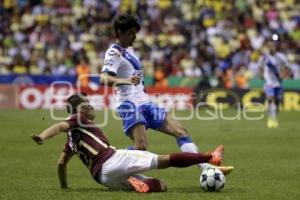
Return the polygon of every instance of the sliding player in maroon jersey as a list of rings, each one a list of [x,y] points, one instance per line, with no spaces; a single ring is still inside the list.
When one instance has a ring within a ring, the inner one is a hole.
[[[36,143],[41,144],[47,139],[57,135],[62,132],[67,132],[68,136],[67,141],[58,161],[58,172],[61,188],[68,188],[66,167],[69,160],[74,154],[78,155],[81,160],[89,169],[93,178],[99,183],[111,189],[122,189],[126,190],[133,189],[138,192],[160,192],[166,190],[166,185],[156,178],[148,177],[138,174],[153,169],[162,169],[170,167],[186,167],[201,163],[211,163],[215,165],[220,165],[222,161],[223,148],[217,148],[214,152],[205,154],[199,153],[174,153],[167,155],[157,155],[146,151],[132,150],[117,150],[112,147],[102,131],[95,125],[93,121],[95,117],[94,112],[94,108],[90,105],[86,94],[75,94],[68,98],[67,112],[71,114],[69,118],[65,121],[57,123],[43,131],[41,134],[31,136]]]

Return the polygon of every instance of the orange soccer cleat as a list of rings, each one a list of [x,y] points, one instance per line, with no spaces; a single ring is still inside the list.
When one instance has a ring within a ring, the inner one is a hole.
[[[210,153],[212,156],[213,157],[209,160],[209,164],[210,162],[211,164],[219,166],[223,161],[223,157],[224,147],[225,146],[221,145],[217,147],[214,151]]]
[[[136,192],[143,193],[148,193],[150,192],[150,188],[146,183],[141,180],[139,180],[139,179],[132,176],[130,178],[129,176],[128,182],[134,189]]]

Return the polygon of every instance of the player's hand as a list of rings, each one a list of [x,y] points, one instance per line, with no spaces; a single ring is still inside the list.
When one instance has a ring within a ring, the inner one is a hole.
[[[135,85],[135,86],[139,84],[141,79],[140,76],[133,76],[129,78],[129,82],[133,85]]]
[[[41,145],[43,144],[43,140],[37,135],[32,135],[31,137],[33,140],[34,141],[38,144]]]

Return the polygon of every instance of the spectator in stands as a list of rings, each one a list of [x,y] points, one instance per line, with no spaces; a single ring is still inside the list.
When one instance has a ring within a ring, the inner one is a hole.
[[[89,65],[90,72],[97,73],[97,68],[103,61],[105,48],[115,40],[109,25],[114,16],[121,12],[131,12],[136,14],[143,20],[142,28],[137,39],[136,46],[147,74],[152,76],[156,79],[160,77],[166,78],[170,75],[191,77],[196,76],[202,76],[204,71],[206,75],[218,76],[219,72],[218,63],[228,59],[233,76],[240,73],[241,66],[252,73],[251,77],[258,78],[260,74],[256,67],[264,42],[275,33],[281,38],[281,53],[285,54],[290,60],[293,78],[299,78],[300,62],[297,56],[300,51],[300,2],[295,0],[285,1],[260,0],[248,1],[237,0],[233,1],[189,1],[177,0],[153,1],[149,0],[139,1],[112,1],[80,0],[76,1],[64,0],[31,1],[27,0],[5,0],[0,2],[0,74],[19,73],[63,75],[76,75],[76,60],[81,54],[86,56],[86,61]],[[164,64],[158,68],[154,69],[157,62]],[[225,81],[227,86],[236,84]],[[198,58],[202,60],[200,67]]]
[[[76,67],[76,72],[80,86],[84,87],[88,87],[89,85],[89,77],[90,71],[88,61],[86,57],[81,57],[79,63]]]

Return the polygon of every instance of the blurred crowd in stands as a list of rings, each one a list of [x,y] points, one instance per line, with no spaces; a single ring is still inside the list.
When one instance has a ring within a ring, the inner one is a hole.
[[[0,74],[27,73],[37,75],[41,74],[54,75],[75,75],[89,73],[98,73],[103,63],[104,54],[109,45],[115,41],[114,32],[111,25],[113,18],[119,13],[129,12],[138,16],[141,21],[142,28],[138,35],[135,46],[143,64],[145,75],[153,76],[157,86],[166,86],[168,76],[201,77],[218,76],[226,88],[236,87],[247,88],[249,79],[261,76],[261,69],[259,65],[261,54],[267,51],[266,41],[271,40],[277,41],[279,51],[283,53],[290,64],[290,70],[285,73],[286,78],[300,79],[300,0],[172,0],[30,0],[0,0]]]

